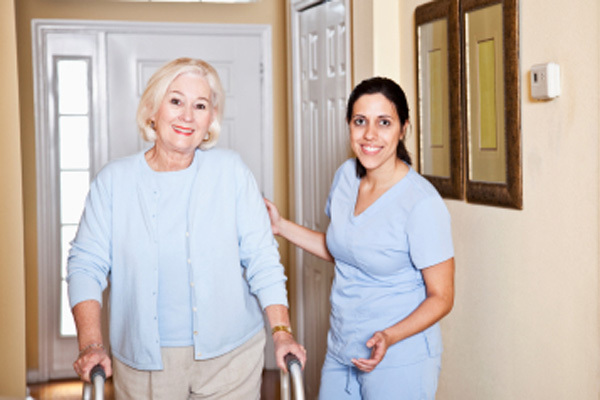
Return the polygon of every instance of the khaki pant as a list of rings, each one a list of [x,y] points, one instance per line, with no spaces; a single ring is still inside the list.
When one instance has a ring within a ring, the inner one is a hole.
[[[261,380],[264,364],[265,332],[262,330],[242,346],[214,359],[195,361],[193,347],[161,348],[164,369],[159,371],[143,371],[134,369],[113,358],[115,395],[117,400],[138,400],[142,399],[165,400],[210,399],[245,400],[260,399]]]

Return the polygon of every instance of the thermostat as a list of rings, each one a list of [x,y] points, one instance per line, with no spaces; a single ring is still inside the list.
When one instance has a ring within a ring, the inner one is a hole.
[[[543,100],[553,99],[560,95],[560,66],[555,63],[548,63],[535,65],[531,68],[531,95],[534,99]]]

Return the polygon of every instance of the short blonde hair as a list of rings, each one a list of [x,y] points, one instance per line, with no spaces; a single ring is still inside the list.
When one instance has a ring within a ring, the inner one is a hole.
[[[179,76],[185,73],[197,73],[206,79],[211,90],[211,101],[215,114],[208,131],[209,137],[200,143],[200,149],[208,149],[215,146],[219,138],[224,107],[225,94],[219,77],[215,69],[208,63],[199,59],[179,58],[168,63],[156,71],[149,80],[139,102],[136,118],[138,127],[144,140],[154,142],[157,137],[152,118],[157,113],[171,83]]]

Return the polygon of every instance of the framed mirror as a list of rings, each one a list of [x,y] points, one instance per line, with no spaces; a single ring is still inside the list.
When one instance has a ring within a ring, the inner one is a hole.
[[[459,0],[440,0],[417,6],[415,13],[415,21],[417,89],[417,156],[419,172],[431,182],[443,197],[459,199],[464,198],[463,177],[463,164],[462,119],[460,110],[461,100],[461,76],[459,10]]]
[[[463,44],[463,58],[465,103],[464,107],[466,162],[466,198],[468,202],[522,209],[522,183],[520,113],[519,53],[518,0],[461,0],[461,21]]]

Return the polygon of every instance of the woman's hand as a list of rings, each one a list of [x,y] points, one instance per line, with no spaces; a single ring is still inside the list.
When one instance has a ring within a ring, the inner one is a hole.
[[[282,218],[277,208],[274,203],[265,198],[264,200],[271,222],[271,227],[274,235],[280,235],[281,229],[280,231],[280,226]]]
[[[86,382],[90,382],[90,378],[89,374],[93,367],[99,364],[103,367],[107,378],[112,375],[112,365],[111,360],[104,348],[99,346],[93,346],[85,349],[81,352],[78,358],[73,365],[74,369],[81,379]]]
[[[312,230],[300,225],[282,217],[277,208],[270,200],[264,199],[271,222],[272,233],[288,240],[295,245],[312,254],[328,262],[333,262],[333,258],[329,252],[326,243],[326,237],[324,233]]]
[[[284,331],[280,331],[273,334],[273,339],[275,347],[275,356],[278,367],[283,371],[287,371],[287,367],[284,359],[287,354],[290,353],[294,354],[300,361],[303,369],[306,361],[306,351],[304,347],[298,344],[290,333]]]
[[[384,331],[378,331],[367,341],[366,346],[371,349],[371,355],[369,359],[362,358],[358,359],[353,358],[352,363],[360,370],[364,372],[372,372],[383,359],[390,344],[389,336]]]
[[[77,328],[78,342],[81,350],[77,359],[73,365],[74,369],[81,379],[86,382],[90,382],[89,374],[91,370],[95,365],[100,364],[104,369],[107,378],[112,375],[112,366],[110,358],[102,345],[101,322],[101,306],[99,302],[95,300],[86,300],[79,303],[73,307],[73,314]]]
[[[372,349],[370,359],[352,359],[353,364],[362,371],[371,372],[381,361],[386,353],[388,348],[398,342],[427,329],[449,313],[453,306],[454,300],[454,257],[440,263],[422,270],[423,277],[425,284],[427,297],[410,315],[393,326],[387,328],[383,331],[376,332],[366,343],[367,347]]]
[[[284,359],[288,353],[294,354],[300,361],[303,368],[306,360],[306,350],[296,342],[291,332],[288,308],[280,304],[274,304],[266,307],[265,312],[269,321],[269,325],[273,329],[272,334],[275,350],[275,356],[278,367],[284,371],[288,371]]]

